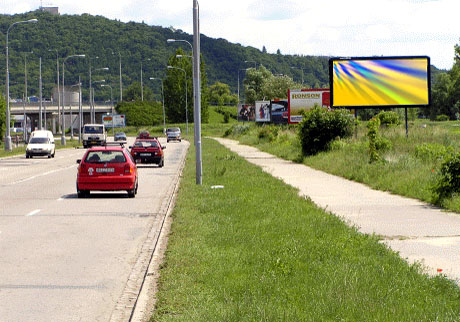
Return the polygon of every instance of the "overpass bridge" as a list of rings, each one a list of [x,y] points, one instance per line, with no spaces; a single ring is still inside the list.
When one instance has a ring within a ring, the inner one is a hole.
[[[38,128],[40,111],[39,103],[34,102],[32,103],[10,103],[10,113],[12,120],[15,116],[19,116],[16,120],[20,119],[22,121],[25,114],[28,121],[27,127],[33,129]],[[43,122],[46,118],[46,128],[55,133],[59,130],[60,126],[59,125],[62,118],[62,107],[58,107],[57,103],[44,102],[41,109]],[[65,124],[66,130],[71,128],[78,129],[79,125],[79,106],[66,106],[64,111],[65,119]],[[94,107],[96,123],[102,123],[102,116],[108,113],[112,113],[112,108],[110,104],[99,103],[95,102]],[[88,103],[82,105],[82,124],[86,124],[91,122],[90,107]]]

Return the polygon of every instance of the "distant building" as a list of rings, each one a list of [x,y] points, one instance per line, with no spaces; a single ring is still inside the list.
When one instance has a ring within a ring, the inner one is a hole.
[[[52,14],[59,15],[59,12],[58,7],[40,7],[41,12],[42,11],[45,11],[50,13]]]

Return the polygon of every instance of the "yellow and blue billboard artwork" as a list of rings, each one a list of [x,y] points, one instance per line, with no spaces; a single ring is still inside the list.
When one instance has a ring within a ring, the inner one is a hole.
[[[332,86],[333,91],[332,102],[332,107],[399,106],[414,106],[429,105],[429,57],[395,57],[393,58],[364,59],[356,58],[357,59],[332,60],[331,66]]]

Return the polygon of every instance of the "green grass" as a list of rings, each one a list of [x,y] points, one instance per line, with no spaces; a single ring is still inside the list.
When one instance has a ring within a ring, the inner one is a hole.
[[[252,124],[244,134],[233,134],[229,137],[238,140],[242,143],[254,146],[262,150],[286,159],[303,163],[314,168],[352,180],[364,183],[373,188],[421,200],[429,203],[433,202],[432,186],[438,179],[438,170],[442,160],[438,159],[423,159],[416,155],[416,149],[424,144],[428,144],[449,147],[454,151],[460,152],[460,129],[458,122],[441,122],[419,121],[410,124],[408,137],[406,137],[405,129],[403,125],[396,128],[380,129],[380,133],[392,142],[392,149],[382,154],[382,162],[369,163],[367,130],[364,123],[360,125],[356,136],[334,143],[329,151],[323,152],[313,156],[301,157],[301,148],[295,126],[278,128],[278,134],[272,138],[260,137],[263,127]],[[452,211],[460,212],[460,198],[457,194],[451,198],[443,201],[441,206]]]
[[[456,321],[460,315],[460,290],[454,283],[440,276],[432,278],[420,273],[420,266],[408,264],[395,253],[379,243],[377,237],[360,234],[333,215],[325,212],[298,195],[296,190],[260,170],[210,139],[203,139],[203,185],[195,185],[195,165],[193,145],[190,147],[175,209],[173,213],[174,220],[165,262],[162,266],[157,306],[151,321]],[[224,189],[211,189],[211,185],[223,185]]]

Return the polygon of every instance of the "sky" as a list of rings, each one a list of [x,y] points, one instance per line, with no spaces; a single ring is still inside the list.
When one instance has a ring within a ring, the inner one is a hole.
[[[225,39],[230,42],[261,49],[265,46],[269,53],[276,53],[278,49],[284,54],[351,57],[368,56],[391,56],[426,55],[431,58],[431,64],[441,69],[451,69],[454,62],[455,53],[454,49],[460,38],[460,20],[458,16],[460,5],[458,0],[365,0],[233,0],[229,1],[215,0],[200,0],[200,32],[208,37]],[[25,0],[0,0],[0,13],[7,14],[22,13],[35,10],[40,6],[58,6],[61,14],[77,14],[88,13],[126,22],[130,21],[141,22],[151,25],[176,28],[188,33],[193,34],[193,0],[53,0],[49,1]]]

